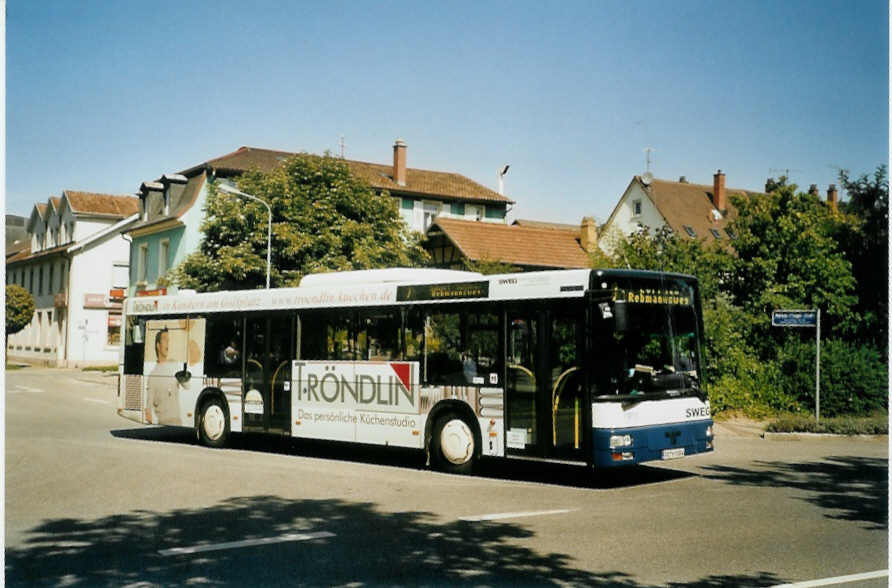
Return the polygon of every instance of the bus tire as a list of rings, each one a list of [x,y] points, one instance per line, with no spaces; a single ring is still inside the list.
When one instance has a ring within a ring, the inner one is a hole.
[[[214,448],[219,448],[225,446],[230,430],[228,416],[222,401],[217,397],[210,397],[202,405],[198,422],[198,433],[201,443],[206,446]]]
[[[439,416],[435,423],[430,443],[430,457],[432,466],[438,470],[450,473],[467,474],[472,472],[475,464],[476,448],[474,429],[470,423],[456,412],[449,411]]]

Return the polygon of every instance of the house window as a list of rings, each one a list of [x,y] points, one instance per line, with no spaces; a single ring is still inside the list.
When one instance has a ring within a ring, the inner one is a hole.
[[[67,266],[64,260],[61,265],[60,276],[59,286],[58,291],[60,293],[65,291],[65,284],[66,268]]]
[[[491,207],[487,206],[485,209],[485,217],[491,219],[503,219],[505,215],[504,209],[497,207]]]
[[[137,278],[138,281],[146,281],[147,273],[148,244],[143,243],[139,247],[138,252],[137,269],[138,267]]]
[[[464,216],[465,212],[465,203],[451,203],[451,214],[458,216]]]
[[[49,267],[49,275],[48,280],[47,293],[53,293],[54,273],[55,263],[51,263]]]
[[[633,203],[633,216],[637,216],[641,215],[642,211],[642,201],[640,200],[634,200]]]
[[[113,288],[125,288],[129,282],[129,264],[122,262],[117,262],[113,264],[112,285]]]
[[[481,206],[477,205],[466,205],[465,210],[465,216],[473,218],[475,220],[479,220],[482,215]]]
[[[688,235],[688,236],[692,238],[696,238],[696,233],[694,229],[690,226],[688,225],[684,225],[683,228]]]
[[[38,269],[38,289],[37,294],[42,296],[43,292],[43,282],[44,268],[41,264]]]
[[[405,210],[412,210],[414,207],[414,202],[415,201],[410,198],[402,198],[401,201],[401,208]]]
[[[714,229],[710,229],[710,233],[712,234],[715,239],[720,239],[722,238],[720,233],[718,230]]]
[[[158,276],[160,277],[165,275],[169,268],[169,252],[170,244],[169,239],[165,239],[159,242],[159,261]]]
[[[34,267],[30,267],[32,268],[29,268],[29,285],[28,289],[30,293],[34,294]]]

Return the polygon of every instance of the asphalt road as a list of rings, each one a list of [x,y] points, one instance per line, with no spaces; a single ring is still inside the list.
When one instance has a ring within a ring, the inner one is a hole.
[[[281,438],[234,436],[232,449],[212,450],[200,447],[189,430],[137,425],[115,416],[113,378],[78,371],[29,368],[6,373],[5,532],[5,578],[9,586],[295,586],[436,585],[737,586],[764,586],[882,571],[888,569],[888,439],[764,440],[748,433],[719,427],[716,453],[600,477],[574,467],[484,462],[485,472],[474,476],[451,476],[428,471],[419,455],[399,450],[326,445]],[[886,586],[885,576],[842,585]]]

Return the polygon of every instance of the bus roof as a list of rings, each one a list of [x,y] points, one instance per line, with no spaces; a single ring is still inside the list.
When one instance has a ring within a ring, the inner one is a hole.
[[[421,302],[439,303],[465,301],[510,300],[581,297],[588,288],[591,270],[559,270],[493,275],[486,276],[472,272],[456,272],[442,269],[433,274],[422,270],[394,271],[408,268],[393,268],[379,273],[345,272],[348,276],[340,277],[335,273],[323,275],[306,285],[306,279],[296,288],[260,289],[127,298],[125,305],[127,314],[168,315],[220,312],[242,312],[280,309],[366,307],[409,304]],[[359,281],[360,276],[368,276],[371,280]]]

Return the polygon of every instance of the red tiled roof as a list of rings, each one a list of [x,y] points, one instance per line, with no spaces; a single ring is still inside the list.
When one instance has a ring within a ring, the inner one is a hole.
[[[577,225],[561,223],[557,223],[524,219],[515,219],[512,224],[523,227],[538,228],[570,231],[579,234],[581,229],[581,225]]]
[[[133,196],[102,194],[69,190],[65,190],[62,195],[67,198],[73,212],[78,213],[106,215],[123,218],[130,216],[139,212],[139,199]]]
[[[562,268],[586,268],[591,266],[590,256],[580,245],[578,235],[569,230],[473,221],[468,221],[437,217],[428,231],[429,236],[437,227],[464,256],[474,261],[487,260],[526,266]]]
[[[399,185],[392,179],[393,165],[379,164],[350,160],[343,160],[354,174],[362,178],[375,188],[389,191],[393,194],[408,194],[436,196],[440,199],[485,202],[513,203],[513,201],[484,186],[456,173],[407,168],[407,178],[405,187]],[[298,153],[256,148],[244,146],[233,152],[208,161],[204,164],[179,172],[187,175],[206,166],[227,173],[241,173],[251,170],[270,171],[280,166],[283,162]]]

